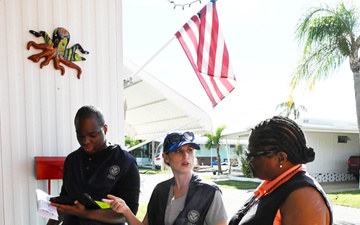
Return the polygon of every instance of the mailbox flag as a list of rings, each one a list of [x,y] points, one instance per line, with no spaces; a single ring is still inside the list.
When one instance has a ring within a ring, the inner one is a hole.
[[[175,35],[179,41],[185,52],[196,74],[214,107],[228,94],[235,88],[236,82],[235,75],[230,64],[228,51],[222,34],[220,28],[216,8],[215,0],[213,0],[203,7],[200,12],[193,16],[191,18]]]

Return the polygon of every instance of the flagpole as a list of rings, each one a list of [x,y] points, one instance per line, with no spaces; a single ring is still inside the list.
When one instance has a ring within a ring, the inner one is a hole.
[[[173,35],[171,39],[162,47],[147,61],[135,72],[129,77],[130,79],[134,76],[135,76],[143,70],[157,55],[165,48],[170,44],[170,42],[174,40],[175,39],[175,35]]]

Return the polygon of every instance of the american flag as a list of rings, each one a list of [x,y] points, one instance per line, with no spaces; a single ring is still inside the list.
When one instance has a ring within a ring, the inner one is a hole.
[[[216,8],[215,0],[213,0],[203,7],[200,12],[193,16],[191,18],[175,35],[178,39],[186,54],[201,83],[214,107],[228,94],[235,88],[236,82],[235,75],[230,64],[228,51],[222,34],[220,28]]]

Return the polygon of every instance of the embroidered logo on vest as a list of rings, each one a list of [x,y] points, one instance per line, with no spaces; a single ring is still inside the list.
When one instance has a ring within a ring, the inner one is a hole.
[[[116,165],[114,165],[110,167],[109,172],[108,178],[114,180],[115,180],[115,176],[119,174],[120,172],[120,167]]]
[[[191,223],[195,223],[199,220],[200,214],[197,210],[192,210],[188,213],[187,217],[188,219]]]

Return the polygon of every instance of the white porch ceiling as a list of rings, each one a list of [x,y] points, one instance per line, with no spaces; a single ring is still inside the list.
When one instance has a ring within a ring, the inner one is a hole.
[[[124,82],[124,91],[126,107],[125,108],[125,133],[134,139],[145,140],[160,138],[170,131],[179,130],[185,130],[200,134],[211,131],[212,125],[212,121],[209,115],[203,110],[191,102],[145,71],[141,71],[128,82]],[[128,78],[140,68],[124,57],[124,77]]]

